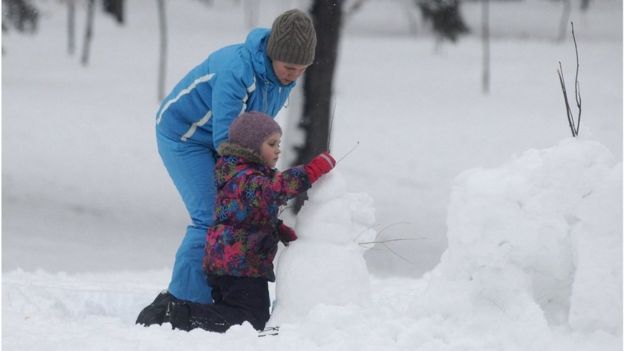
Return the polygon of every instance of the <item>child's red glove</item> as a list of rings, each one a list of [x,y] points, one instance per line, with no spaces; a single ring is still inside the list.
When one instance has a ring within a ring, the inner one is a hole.
[[[277,227],[277,231],[280,241],[286,245],[290,242],[294,241],[297,239],[297,235],[293,229],[286,225],[280,220]]]
[[[309,177],[310,183],[314,183],[321,176],[327,173],[332,170],[336,163],[333,157],[328,152],[324,152],[314,158],[311,162],[304,166],[305,171]]]

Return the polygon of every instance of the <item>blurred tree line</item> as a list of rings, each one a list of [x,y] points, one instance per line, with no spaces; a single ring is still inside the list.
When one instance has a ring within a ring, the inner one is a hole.
[[[354,16],[365,4],[377,0],[311,0],[311,5],[308,11],[315,23],[318,39],[315,62],[308,70],[303,79],[304,101],[299,126],[304,131],[304,142],[297,149],[298,156],[294,162],[300,164],[308,161],[315,155],[330,148],[330,143],[332,110],[333,80],[341,29],[345,17]],[[484,46],[483,90],[487,93],[489,82],[489,15],[488,11],[490,1],[524,1],[522,0],[402,0],[402,3],[417,8],[420,12],[422,22],[429,26],[435,34],[438,41],[457,41],[460,36],[470,31],[461,14],[461,2],[482,2],[482,26],[481,30]],[[81,61],[83,65],[88,65],[90,44],[93,39],[93,28],[94,14],[98,6],[105,13],[111,16],[120,26],[125,23],[124,0],[96,0],[79,0],[57,0],[67,5],[67,13],[68,53],[73,54],[75,50],[75,10],[77,5],[86,6],[86,22],[83,41]],[[38,27],[39,13],[36,0],[2,0],[2,29],[4,33],[10,30],[27,33],[35,33]],[[160,45],[158,81],[158,100],[162,99],[165,92],[167,41],[167,34],[165,0],[155,0],[154,5],[158,8]],[[560,2],[564,5],[561,23],[567,24],[573,1],[578,2],[581,10],[588,10],[591,0],[543,0]],[[248,24],[256,23],[253,17],[257,16],[260,0],[242,1]],[[196,0],[208,6],[213,5],[213,0]],[[167,2],[171,6],[175,6],[180,0]]]
[[[461,15],[460,6],[462,2],[468,2],[491,1],[489,0],[407,0],[420,9],[422,20],[430,24],[434,32],[444,39],[455,41],[460,34],[468,32],[468,29]],[[2,0],[2,25],[3,31],[14,29],[20,32],[31,33],[36,33],[39,14],[35,0]],[[103,11],[111,16],[120,24],[124,24],[124,0],[98,0]],[[376,0],[340,0],[334,1],[326,0],[326,4],[346,4],[345,16],[350,16],[367,3]],[[67,4],[68,8],[68,13],[71,17],[77,3],[86,4],[90,8],[95,7],[96,0],[58,0]],[[572,7],[574,1],[578,2],[581,10],[586,11],[589,7],[592,0],[543,0],[547,1],[560,2],[566,7]],[[250,2],[249,7],[257,10],[260,0]],[[213,4],[214,0],[197,0],[209,6]],[[523,1],[521,0],[494,0],[498,1]],[[252,22],[253,18],[247,21]]]
[[[7,31],[12,28],[20,32],[35,33],[37,29],[37,24],[39,16],[39,12],[36,6],[36,2],[32,0],[2,0],[2,25],[3,31]],[[124,20],[124,7],[123,9],[124,0],[102,0],[102,8],[104,12],[112,16],[118,23],[123,24]],[[74,11],[77,0],[60,0],[67,3],[69,12]],[[89,6],[94,6],[95,0],[86,0],[81,3],[87,2]]]
[[[37,32],[39,16],[40,13],[36,5],[36,1],[30,0],[2,0],[2,30],[3,34],[15,29],[17,32],[33,34]],[[88,63],[90,43],[93,37],[93,27],[95,7],[96,0],[58,0],[67,5],[67,15],[68,53],[73,54],[75,50],[75,25],[76,21],[75,17],[77,4],[86,5],[87,13],[82,54],[81,61],[84,66]],[[120,25],[124,23],[124,0],[101,0],[101,7],[103,12],[111,16]],[[5,53],[3,46],[3,54]]]

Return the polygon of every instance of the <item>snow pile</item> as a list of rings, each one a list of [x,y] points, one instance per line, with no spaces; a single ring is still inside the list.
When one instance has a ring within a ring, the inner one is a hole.
[[[622,239],[621,212],[622,176],[621,163],[616,163],[611,153],[599,143],[579,140],[564,140],[556,146],[546,150],[529,150],[497,169],[477,169],[464,172],[456,179],[451,198],[447,220],[449,245],[438,266],[424,277],[428,286],[423,296],[412,303],[411,312],[416,316],[441,315],[458,332],[472,334],[476,331],[486,334],[486,340],[496,334],[496,344],[506,349],[550,349],[550,328],[571,328],[574,333],[587,333],[592,337],[584,340],[595,347],[605,340],[611,342],[621,336],[622,320]]]
[[[372,228],[375,221],[373,199],[365,193],[347,193],[347,183],[339,170],[335,170],[320,179],[307,194],[309,198],[298,215],[296,230],[299,239],[292,243],[280,255],[277,266],[276,283],[276,300],[271,322],[273,324],[300,319],[320,304],[340,306],[351,304],[363,306],[371,302],[369,276],[363,254],[369,245],[359,245],[374,240],[376,233]]]
[[[593,188],[593,192],[586,197],[579,205],[576,212],[578,222],[572,230],[573,252],[575,271],[568,321],[574,329],[589,331],[602,329],[620,335],[622,330],[622,216],[622,167],[620,163],[600,182]]]

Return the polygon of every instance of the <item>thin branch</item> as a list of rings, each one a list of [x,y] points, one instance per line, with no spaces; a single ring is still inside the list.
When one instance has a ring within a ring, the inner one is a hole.
[[[329,151],[330,151],[331,142],[331,138],[333,129],[333,124],[336,106],[336,103],[333,103],[332,110],[332,112],[330,116],[328,133],[327,140],[326,150]]]
[[[430,238],[424,237],[419,237],[415,238],[400,238],[381,240],[378,241],[362,242],[357,243],[362,246],[364,245],[375,244],[383,244],[391,242],[404,241],[408,241],[425,240]]]
[[[581,102],[580,87],[578,79],[580,63],[579,62],[578,48],[574,30],[574,25],[571,21],[571,30],[575,48],[576,58],[577,66],[576,64],[575,87],[575,95],[578,111],[578,116],[576,124],[576,135],[578,135],[580,126],[581,114]]]
[[[399,254],[395,251],[390,248],[389,246],[384,243],[381,244],[393,254],[406,262],[413,265],[416,265],[416,263],[410,260]]]
[[[374,244],[378,244],[382,246],[386,249],[392,254],[396,256],[400,259],[412,265],[416,265],[417,264],[403,256],[398,253],[387,245],[387,243],[394,242],[403,241],[407,241],[424,240],[429,238],[423,237],[417,238],[401,238],[382,240],[378,240],[367,242],[359,242],[358,245],[362,246]],[[385,226],[378,232],[378,236],[382,234],[386,230],[391,227],[400,224],[408,224],[411,222],[396,222]],[[364,230],[358,237],[364,232]]]
[[[561,62],[559,60],[559,70],[557,71],[559,78],[561,86],[565,104],[567,117],[571,131],[573,137],[576,137],[576,129],[574,125],[574,122],[568,100],[566,86],[565,88],[565,84]]]
[[[375,232],[377,232],[376,236],[379,237],[389,228],[399,224],[410,224],[410,222],[404,221],[402,221],[398,222],[390,223],[378,231]],[[354,239],[355,240],[357,239],[373,227],[367,227],[366,229],[361,231]],[[367,242],[357,243],[363,245],[367,244],[382,243],[387,241],[382,240],[380,241],[375,241],[368,243]],[[389,241],[396,241],[394,240],[386,240]]]
[[[377,236],[381,236],[386,230],[394,226],[401,224],[410,224],[410,222],[404,221],[401,221],[397,222],[391,223],[385,226],[378,231],[377,232]],[[367,228],[367,229],[358,235],[357,237],[361,236],[364,232],[370,228]]]
[[[336,165],[337,164],[340,162],[355,150],[359,145],[359,141],[357,141],[355,146],[344,155],[336,161]]]
[[[575,86],[575,99],[578,111],[576,122],[575,122],[574,118],[569,102],[565,85],[562,66],[560,60],[559,63],[558,76],[560,81],[566,109],[566,113],[573,137],[578,136],[579,132],[581,118],[582,106],[581,102],[580,85],[578,79],[580,63],[579,62],[578,47],[575,35],[573,22],[571,22],[571,27],[572,35],[574,43],[576,58]]]

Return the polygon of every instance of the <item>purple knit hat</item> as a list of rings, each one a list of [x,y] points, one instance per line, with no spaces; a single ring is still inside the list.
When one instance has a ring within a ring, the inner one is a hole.
[[[275,132],[282,133],[280,126],[274,119],[264,113],[256,112],[244,112],[233,121],[229,128],[229,141],[248,148],[256,152],[260,153],[260,147],[267,137]]]

